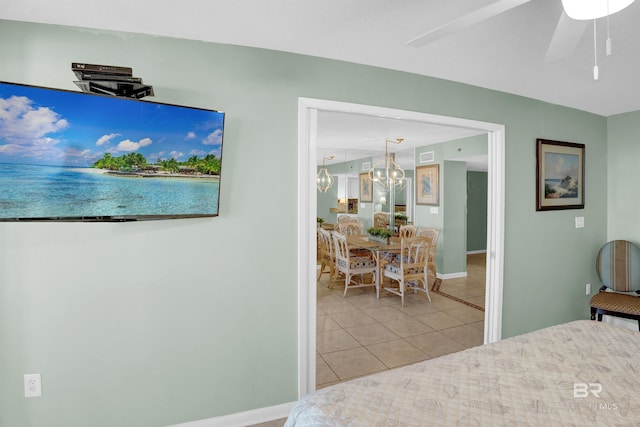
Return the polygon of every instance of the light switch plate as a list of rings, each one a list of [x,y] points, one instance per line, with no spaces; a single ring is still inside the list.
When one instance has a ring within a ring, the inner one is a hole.
[[[438,207],[431,207],[430,209],[430,213],[433,214],[438,214]]]
[[[578,228],[583,228],[584,226],[584,217],[575,217],[575,227]]]

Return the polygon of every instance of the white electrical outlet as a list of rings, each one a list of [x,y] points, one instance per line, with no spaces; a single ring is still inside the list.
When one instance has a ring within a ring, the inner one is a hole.
[[[590,295],[591,293],[591,285],[592,284],[588,283],[586,285],[586,295]]]
[[[38,374],[24,374],[24,390],[26,398],[33,397],[38,397],[42,396],[41,378],[41,374],[37,373]]]

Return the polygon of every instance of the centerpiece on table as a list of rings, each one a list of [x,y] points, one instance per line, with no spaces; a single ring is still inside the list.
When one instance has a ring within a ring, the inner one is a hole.
[[[408,216],[404,214],[400,213],[395,213],[394,218],[396,220],[404,221],[406,225],[406,223],[407,219],[408,221]]]
[[[366,230],[369,235],[369,240],[378,242],[384,244],[390,244],[390,237],[394,235],[393,231],[386,228],[381,228],[371,227]]]

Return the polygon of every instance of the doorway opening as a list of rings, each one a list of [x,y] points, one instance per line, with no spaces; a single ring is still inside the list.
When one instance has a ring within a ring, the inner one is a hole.
[[[299,285],[298,300],[298,343],[299,397],[315,391],[316,381],[315,359],[316,355],[316,226],[316,183],[318,111],[326,111],[360,114],[441,125],[486,132],[488,137],[487,245],[484,343],[498,341],[501,337],[502,307],[504,228],[504,125],[403,110],[317,99],[300,98],[298,109],[298,183],[298,281]]]

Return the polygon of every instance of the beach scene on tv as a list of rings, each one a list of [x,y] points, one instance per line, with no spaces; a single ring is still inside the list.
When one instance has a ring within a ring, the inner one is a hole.
[[[224,113],[211,110],[6,83],[0,83],[0,180],[3,190],[0,194],[0,220],[45,219],[143,219],[218,215],[219,193],[224,123]]]

